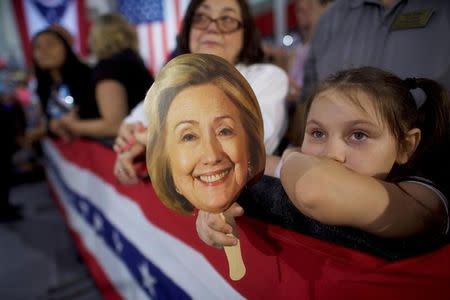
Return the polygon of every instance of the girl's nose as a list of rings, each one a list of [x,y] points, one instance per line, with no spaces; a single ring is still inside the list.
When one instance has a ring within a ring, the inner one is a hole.
[[[345,163],[346,159],[346,147],[345,142],[338,140],[329,140],[326,145],[326,146],[324,150],[324,156],[328,158],[336,161],[341,163]]]

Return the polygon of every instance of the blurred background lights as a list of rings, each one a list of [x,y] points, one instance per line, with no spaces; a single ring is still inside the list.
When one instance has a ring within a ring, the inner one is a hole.
[[[292,36],[288,34],[284,35],[284,36],[282,40],[283,46],[289,47],[290,46],[293,44],[294,40]]]
[[[64,102],[68,104],[73,104],[74,102],[74,98],[71,96],[67,96],[64,98]]]

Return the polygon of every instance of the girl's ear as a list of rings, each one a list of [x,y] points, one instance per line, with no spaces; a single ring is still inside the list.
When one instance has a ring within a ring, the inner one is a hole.
[[[399,165],[407,163],[417,148],[421,139],[421,133],[420,129],[416,128],[412,128],[414,129],[409,130],[404,141],[403,142],[398,152],[396,161]]]

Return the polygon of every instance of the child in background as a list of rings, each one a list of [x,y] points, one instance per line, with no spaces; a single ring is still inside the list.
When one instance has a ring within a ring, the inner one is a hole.
[[[291,202],[300,213],[297,217],[312,220],[324,228],[335,226],[332,230],[350,227],[360,237],[369,235],[369,245],[376,238],[376,249],[397,241],[410,246],[408,251],[420,244],[441,245],[448,239],[449,229],[449,189],[444,176],[449,166],[448,158],[450,137],[449,122],[450,106],[447,91],[434,81],[422,78],[402,80],[391,74],[372,67],[364,67],[338,73],[323,82],[305,105],[304,109],[303,140],[300,152],[291,152],[280,159],[281,173],[281,183]],[[198,212],[197,229],[202,240],[213,246],[233,245],[236,241],[225,234],[232,231],[232,227],[213,214]],[[426,95],[426,101],[418,108],[410,91],[417,88],[421,89]],[[243,214],[242,208],[236,205],[227,210],[230,217]],[[340,238],[325,238],[342,244]],[[415,240],[415,245],[402,242]],[[275,212],[282,216],[288,212]],[[303,233],[308,233],[306,229],[299,228]],[[396,252],[394,258],[403,256]],[[245,210],[252,206],[246,203]]]
[[[2,145],[0,148],[0,223],[20,220],[22,217],[20,208],[10,203],[10,192],[13,182],[13,167],[12,160],[14,152],[18,149],[18,140],[23,137],[25,126],[25,119],[23,111],[20,105],[14,97],[14,89],[15,81],[7,75],[8,71],[6,69],[2,71],[0,82],[0,127],[2,130]]]

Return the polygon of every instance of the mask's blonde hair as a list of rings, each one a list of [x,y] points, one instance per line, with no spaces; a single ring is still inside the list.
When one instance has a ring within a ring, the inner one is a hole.
[[[89,40],[92,51],[94,52],[98,59],[104,59],[109,57],[126,49],[131,49],[137,52],[138,50],[138,43],[137,34],[133,26],[127,22],[125,18],[118,14],[106,14],[97,18],[90,32]]]
[[[265,165],[265,150],[263,140],[263,122],[258,102],[253,91],[248,83],[235,67],[220,57],[207,54],[185,54],[177,57],[167,63],[157,76],[145,99],[145,109],[149,120],[147,152],[147,165],[153,186],[159,198],[167,207],[182,213],[188,213],[192,211],[193,207],[186,198],[176,192],[166,148],[166,119],[171,104],[176,96],[184,89],[192,86],[209,83],[219,88],[225,93],[240,112],[240,118],[248,138],[248,148],[241,151],[248,151],[252,173],[249,181],[253,182],[262,175]]]

